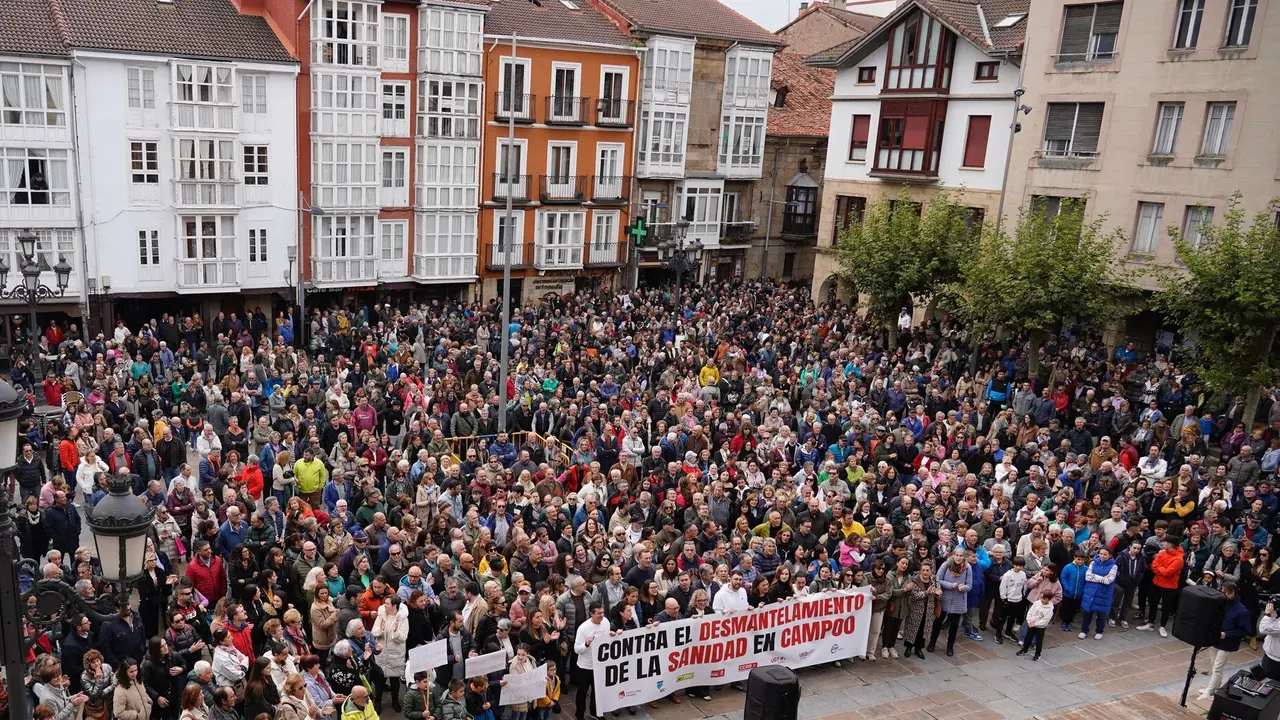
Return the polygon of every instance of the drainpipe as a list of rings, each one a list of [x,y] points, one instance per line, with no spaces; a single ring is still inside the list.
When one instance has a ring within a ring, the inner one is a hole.
[[[68,83],[70,108],[70,129],[72,141],[72,149],[76,171],[76,191],[74,200],[80,252],[81,297],[80,306],[82,317],[82,330],[89,338],[90,308],[88,297],[89,272],[88,251],[82,196],[84,177],[81,166],[81,157],[78,133],[78,105],[75,101],[75,66],[85,67],[73,54]],[[104,323],[104,332],[110,327]],[[31,328],[34,333],[37,328]],[[104,304],[110,301],[105,299]]]

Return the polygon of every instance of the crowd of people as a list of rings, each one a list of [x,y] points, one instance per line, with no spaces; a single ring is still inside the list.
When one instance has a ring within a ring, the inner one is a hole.
[[[1277,529],[1280,405],[1266,392],[1257,418],[1243,418],[1243,399],[1214,396],[1164,348],[1144,353],[1062,333],[1029,358],[1024,338],[977,337],[946,319],[930,319],[893,333],[834,301],[813,302],[805,288],[761,281],[739,285],[570,295],[513,309],[505,407],[500,403],[500,305],[438,301],[315,310],[301,335],[287,316],[171,317],[92,338],[54,327],[43,335],[45,374],[39,385],[20,359],[11,377],[37,403],[66,409],[50,423],[26,421],[15,485],[21,548],[33,579],[64,582],[98,612],[69,614],[57,633],[28,623],[29,692],[38,718],[228,720],[375,719],[386,701],[409,720],[542,720],[559,711],[562,686],[574,688],[577,720],[591,715],[592,644],[608,634],[705,614],[728,613],[830,589],[867,588],[873,599],[869,642],[860,661],[954,653],[957,638],[1017,642],[1035,661],[1053,628],[1101,642],[1116,625],[1166,634],[1183,585],[1203,582],[1233,598],[1207,692],[1220,685],[1229,652],[1264,635],[1267,662],[1280,669],[1280,625],[1268,600],[1280,583],[1271,540]],[[103,497],[115,475],[156,511],[136,602],[122,602],[81,540],[81,514]],[[501,706],[504,677],[548,665],[547,694],[533,703]],[[435,640],[447,640],[447,664],[406,678],[407,651]],[[501,650],[509,659],[506,671],[469,678],[467,658]],[[709,699],[713,687],[669,695]]]

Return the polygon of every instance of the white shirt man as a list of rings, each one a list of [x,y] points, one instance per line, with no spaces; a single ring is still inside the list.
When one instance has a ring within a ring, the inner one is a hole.
[[[593,647],[594,643],[608,638],[611,630],[609,622],[605,617],[603,606],[595,604],[591,607],[589,620],[578,626],[575,636],[574,649],[578,656],[578,668],[586,670],[594,669],[594,654]]]
[[[714,611],[719,614],[749,609],[747,593],[742,584],[743,577],[741,571],[734,571],[731,576],[729,584],[720,588],[715,595],[712,605]]]

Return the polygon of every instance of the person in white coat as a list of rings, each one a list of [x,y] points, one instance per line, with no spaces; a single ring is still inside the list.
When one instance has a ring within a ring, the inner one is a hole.
[[[383,646],[382,652],[376,656],[376,660],[390,686],[392,697],[392,705],[396,712],[401,712],[401,684],[407,661],[407,641],[409,629],[408,607],[398,595],[391,595],[379,608],[372,629],[373,635]]]
[[[82,454],[81,462],[76,471],[76,485],[81,494],[86,507],[89,505],[89,498],[93,495],[96,485],[95,476],[100,472],[106,475],[110,475],[110,469],[106,463],[93,452],[89,451]]]
[[[216,684],[220,686],[227,686],[242,691],[246,675],[250,665],[249,658],[237,649],[233,644],[231,635],[226,628],[220,628],[212,634],[216,645],[212,654],[212,667]]]

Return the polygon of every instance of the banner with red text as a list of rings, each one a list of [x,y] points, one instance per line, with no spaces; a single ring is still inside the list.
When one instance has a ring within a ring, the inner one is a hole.
[[[745,680],[753,668],[768,665],[784,665],[793,669],[845,659],[866,653],[871,612],[871,596],[865,589],[826,592],[729,614],[676,621],[625,632],[593,645],[595,694],[598,714],[647,702],[693,687],[718,685]]]

